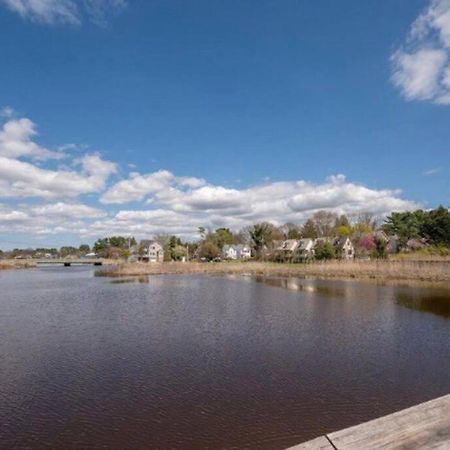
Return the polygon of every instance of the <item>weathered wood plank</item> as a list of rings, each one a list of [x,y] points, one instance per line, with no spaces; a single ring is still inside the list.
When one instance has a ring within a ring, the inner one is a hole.
[[[433,450],[442,449],[450,449],[450,395],[442,397],[359,425],[329,434],[328,437],[338,450],[358,450],[362,449],[369,450],[377,449],[392,450],[406,449],[410,450],[421,449]]]
[[[286,450],[334,450],[327,438],[323,436],[320,437],[303,443],[295,446],[288,449]]]

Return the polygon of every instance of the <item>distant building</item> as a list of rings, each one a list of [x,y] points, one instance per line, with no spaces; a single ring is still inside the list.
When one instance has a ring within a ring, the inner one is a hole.
[[[355,250],[352,242],[349,237],[339,237],[334,241],[334,245],[336,253],[337,256],[343,259],[350,259],[354,258],[355,254]]]
[[[240,244],[235,245],[231,245],[225,244],[222,249],[222,259],[234,260],[247,259],[251,258],[251,249],[249,246]]]
[[[145,262],[164,262],[164,250],[162,246],[156,241],[152,240],[142,240],[140,243],[140,251],[139,260]]]
[[[292,255],[295,252],[299,245],[299,240],[293,239],[288,239],[280,242],[276,249],[279,253],[280,252],[284,253],[288,255]]]
[[[387,253],[394,254],[399,252],[401,248],[401,245],[400,240],[397,235],[392,235],[388,236],[388,242],[386,246],[386,249]]]
[[[297,248],[297,259],[303,260],[307,260],[312,258],[314,255],[314,251],[315,243],[313,239],[308,238],[304,238],[299,240],[299,244]]]
[[[426,247],[427,246],[426,241],[425,239],[410,239],[406,242],[405,249],[408,252],[413,252],[421,249]]]

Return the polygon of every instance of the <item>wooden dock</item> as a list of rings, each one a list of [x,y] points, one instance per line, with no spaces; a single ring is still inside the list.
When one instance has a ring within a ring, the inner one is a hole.
[[[368,422],[326,435],[293,447],[287,450],[372,450],[376,449],[391,450],[414,450],[418,449],[437,450],[450,450],[450,394],[445,396]]]
[[[46,265],[62,265],[66,267],[69,267],[73,265],[89,265],[100,266],[103,264],[102,260],[79,259],[75,260],[66,259],[60,260],[55,259],[53,260],[50,259],[46,260],[42,260],[36,261],[36,264],[41,266]]]

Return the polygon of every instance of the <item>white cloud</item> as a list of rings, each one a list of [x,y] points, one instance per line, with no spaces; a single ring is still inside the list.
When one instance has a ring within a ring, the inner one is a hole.
[[[54,204],[44,204],[31,206],[22,204],[14,208],[8,207],[4,205],[0,205],[0,233],[23,233],[29,235],[38,235],[68,233],[66,232],[79,234],[80,230],[92,223],[92,220],[101,218],[106,216],[106,213],[96,208],[76,202],[70,203],[59,202]]]
[[[450,104],[450,0],[432,0],[428,8],[424,10],[412,25],[403,47],[399,49],[392,55],[391,60],[393,65],[392,80],[394,84],[402,93],[407,100],[427,100],[439,104]]]
[[[108,179],[117,169],[115,163],[103,160],[98,154],[86,154],[72,163],[80,167],[79,171],[67,167],[53,169],[42,167],[35,164],[34,160],[43,161],[50,159],[59,159],[63,157],[70,158],[61,151],[51,151],[37,144],[34,140],[37,134],[35,124],[26,118],[8,120],[0,130],[0,197],[10,197],[14,198],[37,197],[46,199],[73,198],[83,194],[99,192],[105,188]],[[32,159],[31,163],[25,159]]]
[[[15,114],[15,113],[14,109],[8,106],[6,106],[0,109],[0,117],[8,119],[12,118]]]
[[[188,238],[194,237],[198,226],[214,227],[225,226],[236,230],[259,221],[270,221],[277,225],[289,222],[300,223],[320,208],[350,214],[365,211],[382,214],[397,210],[407,210],[421,206],[413,202],[402,199],[399,190],[375,189],[347,181],[343,175],[332,176],[321,183],[312,183],[304,180],[290,181],[272,181],[268,179],[259,185],[243,188],[232,188],[210,183],[200,177],[178,176],[167,170],[144,174],[132,172],[125,178],[110,185],[109,180],[117,171],[117,164],[104,159],[97,153],[82,153],[81,147],[75,156],[66,152],[64,167],[53,160],[61,152],[53,152],[36,143],[36,125],[27,118],[9,119],[0,131],[0,198],[22,200],[14,207],[0,206],[0,233],[24,233],[32,235],[71,233],[95,238],[113,234],[134,235],[139,238],[161,233],[176,234]],[[121,205],[137,202],[141,204],[114,212],[102,205]],[[80,197],[91,193],[89,205],[83,204]]]
[[[329,177],[324,183],[316,184],[301,180],[289,182],[270,182],[244,189],[233,189],[207,183],[203,180],[192,187],[180,185],[180,178],[166,170],[143,175],[132,172],[130,177],[111,186],[100,199],[104,203],[122,204],[138,201],[147,201],[153,208],[145,210],[122,210],[113,217],[97,221],[90,227],[82,231],[87,235],[97,235],[107,233],[123,233],[140,235],[164,233],[180,234],[186,237],[193,237],[198,226],[216,227],[225,226],[237,229],[258,221],[269,221],[279,225],[288,222],[300,223],[317,210],[327,209],[340,213],[354,214],[364,210],[379,214],[383,214],[396,210],[406,210],[421,207],[417,203],[402,199],[398,190],[372,189],[359,184],[348,182],[343,175]]]
[[[442,168],[441,167],[437,167],[435,168],[434,168],[427,170],[423,172],[423,175],[428,176],[436,175],[437,174],[441,172]]]
[[[83,194],[98,192],[102,190],[105,186],[107,178],[114,172],[114,165],[111,165],[109,173],[106,169],[99,173],[87,171],[79,172],[64,170],[53,170],[41,168],[27,162],[0,157],[0,197],[38,197],[46,199],[73,198]],[[106,164],[113,164],[106,161],[101,161]]]
[[[81,22],[78,8],[75,2],[71,0],[1,0],[11,11],[18,13],[23,18],[36,22],[49,24],[62,23],[77,25]]]
[[[78,203],[70,203],[58,202],[51,204],[45,204],[31,207],[30,210],[34,215],[53,219],[58,218],[60,219],[65,218],[69,219],[73,218],[94,219],[105,217],[106,213],[100,209]]]
[[[128,179],[120,181],[110,188],[101,198],[101,202],[107,204],[121,204],[133,201],[142,201],[150,194],[161,192],[167,189],[172,185],[191,187],[197,187],[202,185],[206,182],[204,180],[192,177],[176,177],[167,170],[161,170],[150,174],[142,175],[133,171]]]
[[[405,210],[417,208],[419,204],[401,199],[397,190],[377,190],[349,182],[341,175],[331,177],[323,183],[317,184],[304,181],[280,182],[270,182],[244,189],[231,189],[210,184],[192,188],[181,187],[178,177],[167,171],[161,171],[154,174],[140,175],[134,174],[130,179],[119,182],[111,187],[116,199],[135,201],[135,192],[130,197],[128,187],[123,181],[148,180],[158,180],[151,184],[153,202],[150,208],[123,209],[112,215],[99,208],[71,201],[60,201],[54,204],[46,203],[39,205],[23,205],[7,211],[0,209],[0,232],[12,231],[40,235],[44,234],[73,233],[92,238],[115,234],[134,235],[139,238],[164,233],[176,234],[189,239],[196,237],[196,231],[199,226],[214,228],[225,226],[236,230],[259,221],[269,221],[277,225],[287,222],[301,223],[314,212],[323,208],[340,213],[354,214],[364,210],[384,215],[393,210]],[[89,185],[89,181],[79,181],[74,184]],[[65,189],[61,183],[55,190]],[[146,197],[141,191],[139,195],[142,200]],[[125,186],[124,196],[119,188]],[[88,188],[79,188],[79,192]],[[72,188],[65,196],[73,192]],[[62,177],[67,179],[67,173]]]
[[[43,24],[59,24],[80,25],[85,17],[98,25],[106,25],[108,18],[122,11],[127,5],[127,0],[0,0],[8,9],[18,14],[24,19]]]
[[[30,120],[25,117],[20,119],[12,119],[5,123],[0,130],[0,156],[10,158],[29,157],[40,160],[51,159],[60,159],[64,157],[64,153],[60,152],[51,151],[44,148],[35,143],[32,139],[37,135],[36,125]]]

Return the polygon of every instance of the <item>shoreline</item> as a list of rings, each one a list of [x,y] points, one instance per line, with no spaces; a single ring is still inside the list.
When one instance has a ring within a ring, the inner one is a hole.
[[[159,275],[179,275],[200,274],[293,277],[315,278],[378,282],[389,284],[423,285],[432,283],[441,285],[450,284],[450,258],[442,261],[400,261],[396,260],[380,261],[338,261],[318,262],[307,264],[287,264],[263,262],[235,262],[201,263],[194,262],[184,263],[171,262],[163,263],[122,263],[99,270],[95,273],[100,276],[113,277],[133,277]]]

